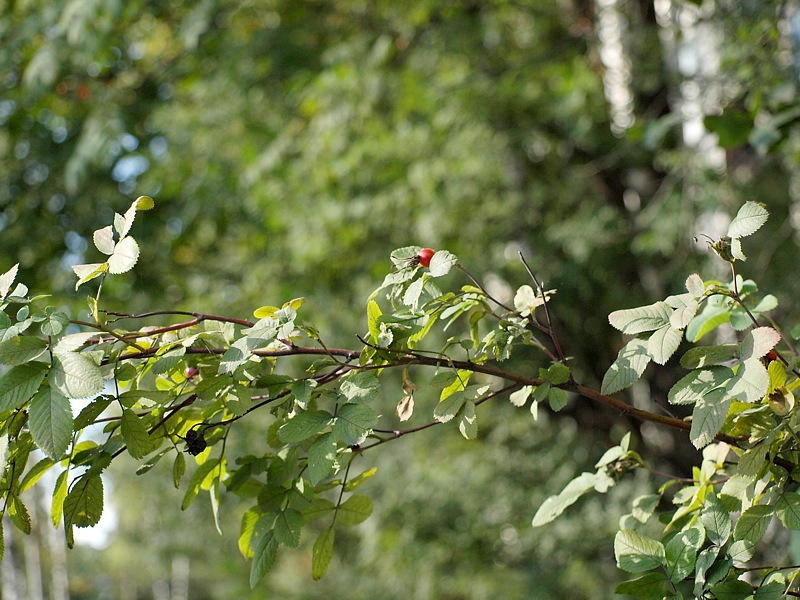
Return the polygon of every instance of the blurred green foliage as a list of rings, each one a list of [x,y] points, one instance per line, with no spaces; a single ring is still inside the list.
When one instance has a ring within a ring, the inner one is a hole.
[[[109,282],[107,295],[129,311],[172,308],[248,316],[255,307],[307,296],[306,313],[331,344],[351,345],[352,333],[366,328],[364,298],[388,270],[388,251],[411,243],[451,250],[500,297],[527,281],[516,252],[523,251],[546,286],[558,288],[556,318],[581,380],[598,382],[620,346],[605,317],[614,309],[640,305],[681,288],[683,277],[710,258],[692,236],[714,232],[715,220],[752,197],[768,204],[772,217],[748,266],[761,276],[760,287],[781,297],[782,323],[797,322],[798,278],[786,277],[796,263],[798,106],[790,20],[777,5],[724,1],[695,13],[688,3],[674,3],[713,33],[719,68],[709,75],[676,68],[681,53],[692,53],[691,31],[659,20],[652,2],[628,0],[617,4],[628,25],[625,38],[635,124],[623,135],[614,134],[604,88],[597,6],[590,2],[508,1],[206,0],[197,3],[102,0],[15,1],[0,11],[0,272],[21,261],[21,278],[33,289],[62,289],[74,314],[85,309],[82,293],[75,293],[70,264],[95,261],[88,239],[91,232],[141,193],[157,198],[156,211],[136,227],[145,249],[134,272]],[[609,416],[581,403],[549,426],[492,405],[481,441],[467,445],[454,434],[423,433],[379,459],[379,476],[370,483],[377,498],[375,515],[338,548],[336,562],[322,583],[310,584],[302,552],[285,556],[263,585],[284,597],[374,597],[463,598],[506,597],[609,597],[615,574],[606,536],[625,507],[623,493],[584,502],[572,518],[535,533],[528,525],[536,505],[597,458],[585,449],[620,439]],[[164,578],[175,554],[191,557],[191,598],[248,597],[246,574],[231,537],[216,538],[208,512],[177,513],[179,497],[157,471],[134,482],[117,479],[120,536],[103,553],[82,549],[73,554],[75,597],[96,598],[138,580],[138,597],[150,597],[153,579]],[[720,150],[683,144],[686,86],[718,99],[705,122],[725,151],[724,162],[708,158]],[[671,470],[685,465],[678,441],[649,438]],[[124,509],[138,493],[165,496],[159,515]],[[661,375],[636,400],[662,397],[673,381]],[[231,532],[239,526],[236,506],[225,506]],[[261,431],[242,443],[258,444]]]

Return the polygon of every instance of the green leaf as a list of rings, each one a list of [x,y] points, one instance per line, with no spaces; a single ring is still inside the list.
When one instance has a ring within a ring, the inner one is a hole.
[[[734,540],[739,541],[743,540],[756,544],[761,538],[765,532],[772,518],[774,511],[774,507],[767,505],[754,505],[741,514],[734,529]]]
[[[459,412],[459,430],[465,439],[476,439],[478,432],[477,419],[475,409],[475,403],[470,400],[465,402]]]
[[[361,495],[352,495],[336,509],[336,523],[346,526],[352,526],[360,524],[364,521],[372,514],[373,506],[371,499],[369,497]]]
[[[251,545],[253,549],[253,558],[252,560],[249,583],[252,590],[275,563],[278,551],[278,543],[275,537],[272,529],[267,529],[263,525],[259,527],[262,521],[267,520],[272,520],[272,517],[266,516],[260,519],[255,531],[251,540]],[[253,540],[256,546],[252,545]]]
[[[89,527],[97,525],[103,512],[103,483],[99,474],[81,476],[73,485],[66,497],[63,508],[66,526]]]
[[[372,342],[376,345],[379,336],[381,332],[379,320],[382,315],[379,305],[373,300],[369,300],[367,309],[368,321],[368,326]]]
[[[618,585],[614,590],[616,594],[625,594],[641,600],[662,600],[667,597],[668,583],[666,576],[662,573],[655,572],[646,574],[636,579],[624,582]]]
[[[641,572],[657,568],[665,564],[665,548],[661,543],[645,536],[636,531],[623,529],[617,532],[614,542],[614,548],[617,565],[620,569],[632,573]]]
[[[753,596],[753,589],[751,585],[741,580],[729,580],[713,586],[710,591],[717,600],[745,600]]]
[[[434,409],[433,414],[434,418],[442,423],[447,422],[454,418],[463,405],[466,401],[463,391],[459,391],[453,393],[438,403]]]
[[[62,517],[64,504],[68,491],[68,470],[64,470],[58,475],[54,488],[51,512],[51,520],[54,527],[58,527]]]
[[[711,546],[701,551],[697,557],[695,568],[695,578],[694,595],[701,598],[707,582],[706,576],[713,566],[721,548],[717,546]]]
[[[102,396],[92,400],[78,415],[75,419],[74,426],[75,431],[80,430],[94,423],[97,418],[107,409],[113,400],[107,396]]]
[[[681,366],[687,369],[695,369],[724,364],[732,360],[736,357],[736,348],[732,345],[720,345],[718,346],[704,346],[691,348],[682,357],[680,361]]]
[[[274,526],[274,535],[276,540],[283,545],[290,547],[296,547],[299,545],[302,528],[305,523],[303,516],[297,509],[288,508],[277,515]]]
[[[723,384],[733,376],[732,371],[725,367],[713,367],[708,369],[702,369],[693,371],[678,381],[668,392],[668,401],[672,404],[689,404],[694,403],[700,400],[706,395]]]
[[[344,491],[349,492],[355,489],[363,483],[373,477],[377,472],[377,467],[373,467],[369,469],[364,471],[357,476],[353,478],[346,482],[344,486]]]
[[[314,410],[301,412],[297,414],[279,428],[278,432],[278,436],[283,443],[299,443],[315,435],[321,430],[331,423],[333,416],[329,412],[320,410]]]
[[[665,557],[667,569],[667,573],[671,581],[676,583],[683,580],[691,574],[694,570],[697,553],[702,545],[705,538],[703,531],[697,528],[691,528],[677,534],[670,540],[665,549]]]
[[[562,410],[566,406],[568,399],[566,393],[561,388],[551,387],[548,392],[547,398],[551,409],[555,412]]]
[[[567,508],[574,503],[584,494],[595,488],[598,476],[596,473],[584,472],[569,482],[559,495],[548,497],[536,512],[532,522],[532,527],[538,527],[550,522],[559,516]]]
[[[41,339],[31,336],[26,335],[24,336],[17,336],[6,340],[0,343],[0,363],[8,365],[19,365],[33,361],[41,355],[47,348],[47,344]]]
[[[332,430],[337,439],[345,446],[354,446],[362,443],[366,438],[378,421],[378,416],[372,408],[364,404],[348,403],[341,406],[338,411]]]
[[[407,288],[403,295],[403,304],[410,307],[413,311],[417,311],[420,296],[421,296],[427,277],[424,275],[411,283]]]
[[[617,358],[605,374],[601,387],[601,393],[607,395],[615,393],[630,386],[640,378],[651,359],[647,349],[648,342],[634,337],[620,351]]]
[[[678,348],[682,339],[682,331],[673,328],[670,324],[658,329],[649,337],[647,346],[648,352],[656,364],[664,365]]]
[[[779,497],[776,503],[776,514],[785,527],[790,530],[800,530],[800,494],[793,492],[786,492]]]
[[[610,314],[608,318],[609,322],[612,326],[626,334],[633,335],[650,331],[654,331],[669,325],[671,312],[670,307],[664,302],[659,302],[647,306],[615,311]]]
[[[47,310],[45,319],[40,325],[40,329],[43,335],[50,337],[53,336],[58,336],[66,327],[69,323],[69,318],[65,313],[58,311],[53,311]]]
[[[49,366],[41,362],[30,362],[25,364],[12,367],[0,378],[0,413],[18,408],[30,400],[40,387]]]
[[[260,511],[255,507],[249,509],[243,514],[240,529],[240,535],[238,541],[238,547],[244,559],[248,559],[253,557],[253,551],[251,547],[251,542],[255,527],[261,515]]]
[[[33,398],[30,405],[29,426],[32,435],[37,446],[50,458],[59,459],[63,457],[71,441],[74,423],[69,399],[50,387],[46,386],[40,389]]]
[[[745,145],[753,128],[753,119],[747,112],[734,109],[728,109],[721,115],[708,115],[703,120],[704,125],[708,131],[717,135],[718,143],[721,148],[730,149],[739,147]]]
[[[192,503],[197,496],[201,485],[208,475],[220,466],[220,459],[209,460],[199,466],[193,474],[189,483],[181,505],[181,510],[186,510]]]
[[[632,505],[632,516],[641,523],[646,523],[652,516],[660,503],[662,498],[662,494],[648,494],[635,499]]]
[[[302,512],[307,522],[313,520],[326,516],[335,510],[335,505],[329,499],[317,497],[311,502],[311,505]]]
[[[179,490],[181,480],[186,470],[186,460],[184,454],[181,452],[177,452],[173,466],[173,483],[175,488]]]
[[[87,398],[100,393],[103,389],[103,378],[98,363],[92,354],[74,352],[59,352],[54,355],[49,383],[68,398],[79,399]]]
[[[736,216],[729,225],[727,236],[731,238],[738,238],[745,237],[750,235],[762,227],[769,217],[769,213],[764,204],[751,201],[748,201],[741,207]]]
[[[144,457],[155,449],[155,445],[148,432],[146,427],[140,418],[132,411],[128,409],[122,410],[121,427],[121,432],[126,444],[128,453],[134,458],[139,459]]]
[[[312,551],[312,576],[314,580],[318,580],[322,578],[327,570],[333,555],[334,530],[332,526],[328,526],[320,535],[315,542]]]
[[[777,345],[781,338],[779,332],[770,327],[757,327],[748,332],[741,344],[741,360],[746,361],[750,359],[757,359],[763,357],[773,348]]]
[[[38,482],[45,473],[57,463],[56,461],[48,457],[41,460],[28,470],[20,483],[19,489],[20,493],[29,489]]]
[[[694,446],[699,449],[711,443],[724,424],[731,404],[731,398],[725,395],[725,389],[716,389],[702,397],[696,402],[693,412],[690,434],[690,439]]]
[[[333,433],[329,432],[318,437],[311,446],[308,451],[308,478],[312,485],[316,486],[330,473],[336,461],[337,447],[336,439]]]
[[[6,498],[6,503],[5,508],[13,524],[21,531],[26,534],[30,534],[32,530],[32,524],[30,515],[25,505],[17,495],[9,492]]]
[[[340,391],[348,400],[353,401],[367,402],[374,399],[377,395],[379,387],[379,383],[376,372],[372,370],[356,372],[348,376],[342,383],[340,387]]]
[[[708,304],[704,310],[692,320],[686,328],[686,339],[692,343],[696,342],[708,333],[721,325],[730,321],[730,312],[725,306]]]
[[[711,493],[705,497],[705,505],[700,515],[700,521],[705,528],[708,539],[714,544],[720,546],[724,545],[729,539],[731,532],[731,521],[729,512],[715,494]]]
[[[429,269],[431,277],[439,277],[447,274],[457,263],[457,257],[446,250],[438,250],[431,258]]]

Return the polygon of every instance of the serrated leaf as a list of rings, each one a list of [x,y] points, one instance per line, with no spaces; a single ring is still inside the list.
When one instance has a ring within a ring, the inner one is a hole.
[[[21,493],[29,489],[38,482],[45,473],[57,463],[56,461],[48,457],[49,458],[44,458],[35,464],[25,475],[20,483],[19,490]]]
[[[769,213],[764,204],[751,201],[748,201],[741,207],[736,216],[729,225],[727,236],[731,238],[739,238],[749,236],[759,229],[768,219]]]
[[[411,283],[408,287],[403,295],[403,302],[406,306],[410,306],[416,312],[419,301],[425,282],[426,278],[424,275]]]
[[[30,362],[25,364],[15,366],[8,370],[0,379],[0,413],[20,407],[33,397],[44,379],[48,366],[41,362]]]
[[[666,546],[665,551],[665,556],[667,571],[671,581],[675,583],[683,580],[693,572],[696,560],[697,553],[702,545],[705,538],[702,530],[697,528],[690,528],[675,535]]]
[[[55,459],[61,459],[66,451],[72,438],[74,422],[69,399],[50,387],[46,385],[36,393],[31,401],[29,420],[29,428],[36,444],[48,457]]]
[[[181,480],[186,470],[186,460],[184,455],[181,451],[176,454],[175,460],[173,464],[173,483],[175,488],[179,490]]]
[[[95,422],[96,418],[102,414],[110,404],[112,400],[107,396],[102,396],[92,400],[78,415],[74,421],[74,430],[80,430]]]
[[[24,336],[17,336],[6,340],[0,343],[0,363],[13,366],[20,365],[34,360],[44,353],[47,348],[47,344],[41,339],[31,336],[26,335]]]
[[[63,470],[57,478],[54,489],[51,512],[51,520],[54,527],[58,527],[63,514],[63,507],[68,491],[68,470]]]
[[[308,472],[307,476],[312,485],[316,486],[330,473],[336,461],[337,445],[335,437],[333,433],[329,432],[321,435],[314,442],[308,450]]]
[[[251,547],[251,542],[255,527],[261,515],[257,508],[251,508],[243,513],[240,529],[240,535],[238,539],[238,547],[244,559],[250,559],[253,555],[253,551]]]
[[[770,327],[759,327],[750,331],[743,340],[741,346],[741,359],[745,361],[752,358],[760,358],[764,356],[778,344],[781,338],[779,333],[774,329]]]
[[[77,265],[73,265],[72,268],[79,279],[76,283],[75,288],[76,290],[83,284],[101,275],[107,271],[109,266],[107,262],[102,263],[96,263]]]
[[[99,394],[103,389],[103,377],[98,364],[90,354],[74,352],[59,352],[54,355],[49,379],[51,385],[68,398],[79,399],[87,398]]]
[[[706,534],[711,542],[716,545],[721,546],[728,542],[731,532],[732,526],[729,512],[715,494],[707,494],[705,501],[705,505],[700,514],[700,521],[706,530]]]
[[[361,495],[352,495],[336,509],[336,523],[346,526],[352,526],[360,524],[364,521],[372,514],[373,506],[371,499],[369,497]]]
[[[671,325],[666,325],[653,333],[648,340],[648,351],[653,361],[663,366],[677,349],[682,339],[682,334],[680,330],[673,329]]]
[[[694,370],[679,380],[668,392],[668,401],[672,404],[690,404],[699,401],[704,396],[730,379],[733,374],[731,370],[725,367],[710,367],[712,368]]]
[[[569,482],[565,487],[560,494],[548,497],[543,503],[537,511],[532,521],[532,527],[538,527],[550,522],[562,514],[565,509],[573,504],[583,495],[594,488],[597,481],[597,473],[584,472]]]
[[[780,520],[787,529],[796,531],[800,529],[800,494],[793,492],[784,492],[776,503],[776,514]]]
[[[724,423],[732,400],[725,396],[725,390],[719,389],[707,394],[698,400],[694,407],[690,435],[690,440],[697,449],[702,448],[712,442]]]
[[[97,249],[104,254],[109,255],[113,254],[115,243],[113,237],[113,226],[109,225],[109,226],[94,231],[93,236],[93,241]]]
[[[374,370],[355,372],[342,382],[340,388],[340,392],[349,400],[353,401],[366,402],[375,398],[378,392],[380,383]]]
[[[66,526],[89,527],[97,525],[103,512],[103,484],[100,475],[84,475],[76,481],[67,495],[63,507]]]
[[[741,580],[728,580],[711,587],[710,591],[717,600],[746,600],[753,596],[753,589],[751,585]]]
[[[40,329],[43,335],[50,337],[59,335],[66,327],[69,323],[69,318],[65,313],[58,311],[49,312],[48,310],[45,318],[40,325]]]
[[[638,380],[651,360],[647,347],[649,342],[634,337],[620,351],[617,358],[605,374],[601,387],[601,393],[608,395],[619,391],[628,387]]]
[[[558,412],[566,406],[568,399],[566,392],[559,388],[551,387],[547,395],[547,399],[551,409],[555,412]]]
[[[730,312],[724,306],[715,306],[707,305],[705,309],[692,320],[686,328],[686,339],[692,343],[696,342],[711,331],[723,324],[730,321]]]
[[[728,394],[732,397],[750,403],[757,403],[766,396],[769,386],[769,375],[767,370],[758,359],[751,359],[741,363],[734,377],[728,382],[727,386]]]
[[[274,534],[275,538],[279,543],[289,547],[296,547],[299,545],[302,528],[305,523],[303,516],[300,512],[295,509],[289,508],[277,514],[274,525]]]
[[[465,402],[459,413],[459,430],[465,439],[476,439],[478,432],[477,420],[474,402],[470,400]]]
[[[318,410],[299,412],[278,429],[278,436],[283,443],[299,443],[315,435],[332,422],[333,416],[326,411]]]
[[[5,298],[14,282],[18,273],[19,263],[17,263],[10,269],[1,275],[0,276],[0,299]]]
[[[377,423],[378,417],[374,410],[369,406],[358,403],[346,403],[339,408],[333,427],[333,432],[337,439],[345,446],[354,446],[362,443]]]
[[[216,469],[221,469],[220,459],[209,460],[200,465],[193,474],[190,480],[181,505],[181,510],[186,510],[192,503],[198,495],[200,487],[209,475]]]
[[[662,600],[666,597],[668,580],[664,574],[656,572],[646,574],[636,579],[624,582],[618,585],[614,590],[616,594],[624,594],[642,600]]]
[[[671,313],[669,306],[664,302],[658,302],[651,305],[640,307],[615,311],[610,314],[608,318],[609,322],[612,326],[626,334],[633,335],[650,331],[654,331],[668,325]]]
[[[327,570],[333,555],[334,530],[332,526],[328,526],[320,535],[315,542],[312,551],[312,576],[314,580],[318,580],[322,578]]]
[[[142,420],[130,409],[125,409],[122,411],[121,424],[121,432],[126,444],[128,453],[134,458],[139,459],[144,457],[155,449],[154,444]]]
[[[439,277],[447,274],[457,263],[457,257],[446,250],[439,250],[431,257],[429,269],[430,275],[433,277]]]
[[[379,305],[373,300],[369,300],[367,309],[368,321],[368,327],[373,343],[377,343],[378,338],[381,332],[379,319],[382,315]]]
[[[434,418],[442,423],[447,422],[454,418],[465,402],[466,399],[462,391],[458,391],[451,394],[439,402],[434,409],[433,414]]]
[[[689,293],[695,298],[700,298],[704,293],[705,289],[705,285],[702,279],[698,274],[694,273],[688,277],[685,283],[686,288]]]
[[[744,252],[739,238],[730,238],[730,249],[729,247],[730,254],[733,258],[742,261],[746,261],[747,257]]]
[[[681,357],[680,364],[687,369],[696,369],[710,366],[719,365],[729,362],[735,358],[737,353],[735,346],[731,345],[721,345],[717,346],[703,346],[691,348]]]
[[[614,548],[617,565],[620,569],[632,573],[641,572],[657,568],[665,563],[665,548],[661,543],[645,536],[633,530],[621,530],[615,535]]]
[[[734,529],[734,539],[737,541],[748,541],[755,545],[759,541],[764,534],[772,518],[774,511],[774,507],[767,505],[753,505],[741,514]]]
[[[253,550],[253,557],[251,565],[250,577],[249,582],[252,590],[275,563],[278,551],[278,544],[272,529],[267,529],[263,526],[259,527],[259,525],[264,519],[271,520],[270,517],[265,516],[260,519],[256,526],[256,530],[251,541],[251,546]],[[253,547],[253,540],[255,544]]]
[[[133,237],[124,237],[115,245],[113,254],[108,258],[108,269],[110,274],[120,274],[128,272],[134,267],[138,260],[140,252],[138,244]]]
[[[437,389],[444,389],[449,387],[457,381],[458,375],[453,371],[444,371],[439,373],[438,373],[432,377],[429,383],[430,387]]]
[[[32,530],[32,521],[26,506],[16,494],[8,493],[5,502],[5,509],[13,524],[21,531],[26,534],[30,534]]]

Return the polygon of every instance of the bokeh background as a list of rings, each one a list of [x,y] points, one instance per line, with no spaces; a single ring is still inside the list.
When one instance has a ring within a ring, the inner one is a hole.
[[[782,302],[773,317],[789,332],[797,321],[800,159],[800,15],[795,1],[707,0],[200,0],[16,0],[0,4],[0,271],[20,261],[20,277],[31,289],[50,293],[75,316],[85,310],[85,288],[76,294],[70,265],[96,261],[90,235],[141,194],[155,198],[155,210],[141,215],[133,229],[143,251],[135,271],[106,282],[105,307],[127,311],[179,309],[248,317],[254,308],[305,296],[304,315],[331,345],[358,346],[354,335],[366,329],[366,298],[390,268],[389,251],[409,244],[448,249],[501,300],[529,281],[517,253],[524,252],[540,279],[559,290],[552,308],[578,380],[596,387],[623,342],[607,323],[607,313],[679,293],[687,275],[728,276],[699,235],[719,236],[744,200],[764,201],[772,214],[768,225],[748,242],[742,272]],[[332,569],[320,583],[310,580],[310,537],[287,553],[253,592],[236,542],[242,506],[233,498],[223,500],[223,536],[217,535],[206,498],[183,512],[167,466],[136,477],[133,463],[116,465],[108,474],[109,499],[101,528],[65,552],[62,531],[48,527],[48,484],[29,493],[42,495],[33,536],[25,537],[8,527],[2,567],[2,599],[436,598],[611,598],[618,579],[610,542],[618,520],[638,492],[666,481],[662,473],[686,476],[697,454],[686,441],[574,398],[563,414],[532,416],[502,400],[482,406],[479,441],[465,442],[454,428],[432,428],[367,456],[379,469],[366,488],[377,508],[367,523],[338,538]],[[655,472],[631,475],[608,495],[586,498],[546,528],[532,530],[530,520],[542,501],[591,464],[628,429]],[[666,391],[681,373],[673,365],[636,385],[626,398],[642,408],[664,411]],[[536,372],[542,357],[520,353],[512,367]],[[258,444],[265,434],[255,418],[246,424],[248,443]],[[386,397],[387,412],[399,398]]]

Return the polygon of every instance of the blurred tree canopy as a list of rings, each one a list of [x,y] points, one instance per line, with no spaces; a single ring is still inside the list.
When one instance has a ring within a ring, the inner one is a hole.
[[[556,319],[583,380],[598,381],[622,344],[605,319],[612,310],[645,303],[680,288],[687,273],[710,260],[699,234],[719,235],[725,216],[749,198],[765,202],[773,215],[748,266],[761,275],[760,286],[781,298],[782,322],[798,322],[798,278],[785,276],[796,265],[800,104],[797,95],[800,24],[792,2],[597,0],[388,1],[374,0],[31,1],[17,0],[0,8],[0,271],[20,260],[21,278],[33,289],[62,289],[74,315],[85,309],[83,293],[75,293],[70,265],[92,261],[89,233],[142,193],[157,198],[156,213],[141,221],[138,238],[148,241],[135,271],[110,283],[109,295],[131,311],[165,308],[247,315],[256,307],[302,296],[325,341],[348,345],[365,324],[365,298],[387,272],[391,249],[416,244],[451,250],[502,300],[527,277],[517,255],[523,251],[546,286],[558,288]],[[379,461],[375,515],[343,548],[327,579],[316,585],[304,580],[300,556],[284,558],[262,585],[283,597],[394,597],[445,598],[525,597],[534,588],[541,597],[609,598],[615,573],[607,541],[613,517],[628,509],[613,497],[583,502],[573,520],[534,533],[528,525],[535,506],[598,457],[572,446],[619,439],[614,416],[577,402],[549,425],[497,408],[478,443],[425,433]],[[70,555],[72,597],[155,597],[177,555],[191,558],[191,598],[261,597],[263,589],[250,593],[233,541],[215,536],[208,515],[195,508],[178,516],[168,473],[156,471],[133,482],[114,480],[121,497],[163,493],[164,509],[145,518],[119,504],[119,536],[100,554],[84,548]],[[686,464],[675,441],[642,429],[643,438],[673,471]],[[651,378],[631,401],[659,404],[673,380]],[[417,463],[441,456],[441,469],[421,471]],[[231,504],[227,529],[236,531],[239,515]]]

